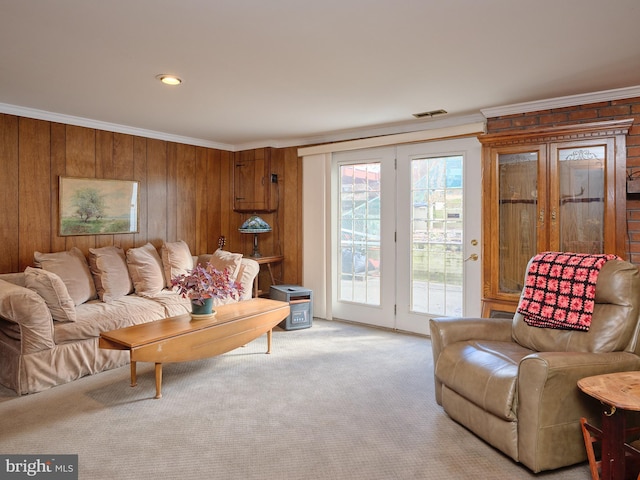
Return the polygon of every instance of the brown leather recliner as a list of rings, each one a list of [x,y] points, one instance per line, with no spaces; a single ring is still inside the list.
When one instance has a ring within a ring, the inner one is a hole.
[[[516,313],[512,319],[488,318],[438,318],[430,320],[430,325],[435,371],[436,400],[449,416],[507,455],[536,472],[558,468],[587,460],[579,419],[584,416],[591,422],[599,423],[600,413],[599,403],[578,390],[577,382],[580,378],[606,373],[640,369],[639,321],[640,307],[640,274],[636,265],[620,260],[612,260],[603,265],[596,284],[596,302],[589,332],[532,327],[525,323],[522,315]]]

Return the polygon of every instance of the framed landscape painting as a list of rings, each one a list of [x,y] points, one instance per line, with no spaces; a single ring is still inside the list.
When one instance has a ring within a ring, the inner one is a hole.
[[[59,181],[59,231],[62,236],[138,233],[138,204],[139,182],[134,181],[64,177],[60,176]]]

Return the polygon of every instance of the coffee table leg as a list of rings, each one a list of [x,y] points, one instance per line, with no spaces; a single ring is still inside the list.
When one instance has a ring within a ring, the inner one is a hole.
[[[137,384],[136,361],[132,361],[130,362],[131,376],[131,387],[135,387]]]
[[[267,333],[267,352],[265,353],[269,354],[271,353],[272,339],[272,330],[269,330]]]
[[[155,398],[158,399],[162,397],[161,391],[162,383],[162,363],[155,363],[155,370],[156,390],[156,394]]]

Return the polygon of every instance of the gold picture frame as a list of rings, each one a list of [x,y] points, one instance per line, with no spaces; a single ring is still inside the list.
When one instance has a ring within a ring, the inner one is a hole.
[[[68,177],[59,176],[59,236],[93,235],[138,233],[139,215],[139,181]]]

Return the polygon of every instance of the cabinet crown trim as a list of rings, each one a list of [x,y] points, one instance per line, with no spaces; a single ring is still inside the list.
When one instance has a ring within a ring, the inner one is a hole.
[[[478,139],[482,144],[487,146],[506,145],[516,143],[534,143],[559,141],[603,136],[626,135],[633,124],[634,118],[627,119],[567,125],[550,127],[536,128],[521,130],[513,130],[489,134],[478,135]]]

